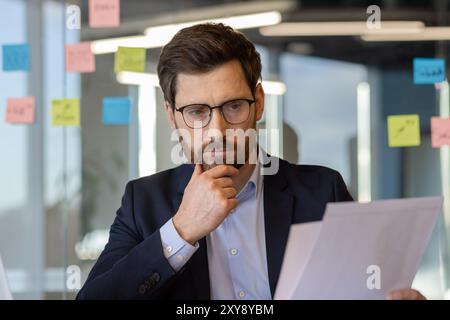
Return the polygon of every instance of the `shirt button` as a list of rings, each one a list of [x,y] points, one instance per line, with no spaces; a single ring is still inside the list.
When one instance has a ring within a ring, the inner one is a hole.
[[[237,255],[238,251],[236,248],[232,248],[230,251],[231,254],[233,255]]]
[[[240,298],[244,298],[245,296],[245,292],[241,290],[241,292],[240,290],[238,294]]]
[[[172,252],[173,248],[171,246],[167,246],[166,248],[167,252],[170,252],[168,253]]]

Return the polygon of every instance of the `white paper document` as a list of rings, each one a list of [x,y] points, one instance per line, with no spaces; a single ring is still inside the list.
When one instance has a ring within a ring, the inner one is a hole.
[[[394,289],[410,288],[432,233],[442,206],[442,197],[417,198],[374,201],[370,203],[344,202],[328,204],[322,221],[292,225],[287,243],[281,271],[274,299],[384,299],[387,293]]]
[[[0,300],[11,300],[12,298],[11,293],[9,289],[6,276],[6,272],[3,266],[2,260],[0,255]]]

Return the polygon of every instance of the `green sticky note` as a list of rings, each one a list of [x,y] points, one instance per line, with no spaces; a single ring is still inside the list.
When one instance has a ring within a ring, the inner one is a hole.
[[[119,47],[115,54],[115,64],[114,69],[116,73],[123,71],[141,72],[145,72],[146,54],[146,50],[147,49],[143,48]]]
[[[76,98],[73,99],[56,99],[52,100],[52,126],[80,126],[80,100]]]
[[[389,147],[399,147],[420,146],[420,128],[419,117],[416,113],[412,115],[400,115],[388,116],[387,123],[388,121],[388,139]]]

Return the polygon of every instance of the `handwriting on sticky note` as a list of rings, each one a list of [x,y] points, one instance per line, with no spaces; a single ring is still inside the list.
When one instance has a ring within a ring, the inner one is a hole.
[[[445,145],[450,145],[450,118],[432,117],[431,120],[432,147],[434,148],[438,148]]]
[[[445,80],[445,60],[440,58],[416,58],[413,60],[414,78],[414,84],[430,84],[437,83],[441,82]]]
[[[78,72],[82,73],[93,72],[95,71],[95,58],[92,52],[90,42],[83,42],[83,43],[67,45],[65,47],[66,71],[71,72]]]
[[[390,147],[401,147],[416,146],[420,145],[420,130],[419,115],[394,115],[392,116],[388,116],[387,122],[388,126],[388,141]]]
[[[146,50],[147,49],[143,48],[119,47],[115,55],[115,72],[117,73],[123,71],[144,72],[145,70],[146,54]]]
[[[90,27],[94,28],[105,27],[118,27],[120,24],[120,0],[89,0],[89,23]]]
[[[35,97],[24,97],[22,98],[9,98],[7,101],[6,118],[6,122],[16,124],[30,124],[34,122],[35,118]]]
[[[129,97],[106,97],[103,99],[102,114],[102,120],[103,124],[108,125],[125,125],[129,124],[130,120],[130,115],[131,101]]]
[[[30,67],[30,62],[29,53],[30,49],[28,44],[13,44],[11,45],[3,45],[3,51],[2,49],[3,59],[3,71],[28,71]]]
[[[52,102],[52,126],[79,126],[80,122],[80,103],[79,99],[53,99]]]

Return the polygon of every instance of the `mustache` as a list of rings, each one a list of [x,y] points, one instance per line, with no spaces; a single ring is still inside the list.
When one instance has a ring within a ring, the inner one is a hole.
[[[236,145],[235,141],[231,141],[226,139],[226,137],[221,137],[223,138],[213,138],[209,141],[203,144],[201,149],[204,154],[204,152],[220,150],[221,151],[230,151],[235,149]]]

